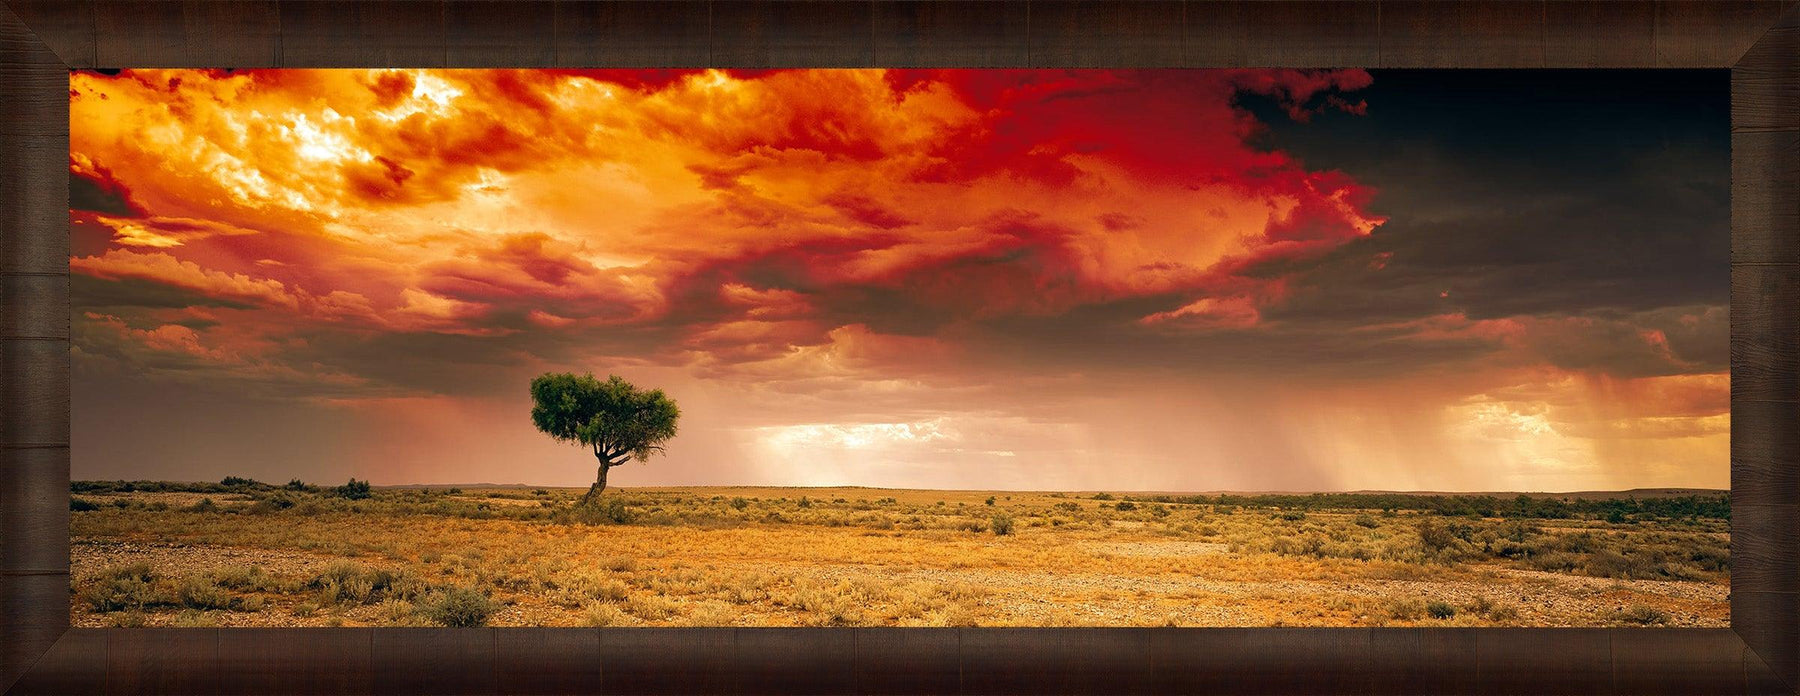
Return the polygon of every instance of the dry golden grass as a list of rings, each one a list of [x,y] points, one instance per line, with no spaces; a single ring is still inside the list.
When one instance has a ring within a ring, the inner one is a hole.
[[[70,613],[75,625],[410,625],[466,620],[495,625],[588,626],[726,625],[745,626],[1022,626],[1727,625],[1726,525],[1716,520],[1615,523],[1592,520],[1499,520],[1357,510],[1295,512],[1254,508],[1096,500],[1089,494],[861,489],[661,488],[608,491],[615,508],[590,525],[568,511],[580,489],[423,491],[379,489],[371,500],[345,501],[317,491],[259,491],[205,508],[158,506],[138,492],[78,495],[98,509],[73,513],[75,595]],[[994,533],[997,516],[1013,521],[1007,534]]]

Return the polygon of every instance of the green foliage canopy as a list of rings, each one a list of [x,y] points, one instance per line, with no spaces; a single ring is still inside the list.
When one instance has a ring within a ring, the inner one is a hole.
[[[538,429],[558,441],[589,446],[605,465],[614,465],[633,458],[643,462],[663,450],[663,444],[675,436],[680,410],[661,390],[641,390],[614,374],[603,382],[591,374],[547,373],[532,380],[530,387],[533,400],[532,421]]]

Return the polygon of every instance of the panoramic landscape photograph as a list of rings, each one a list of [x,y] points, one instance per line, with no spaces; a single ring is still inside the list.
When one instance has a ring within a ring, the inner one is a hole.
[[[72,367],[69,620],[74,627],[745,626],[1729,626],[1729,74],[1722,70],[568,70],[298,69],[77,71],[69,76]]]

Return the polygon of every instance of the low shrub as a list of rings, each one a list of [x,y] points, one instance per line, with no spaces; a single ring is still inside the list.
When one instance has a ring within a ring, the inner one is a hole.
[[[300,503],[296,498],[285,492],[279,492],[274,494],[260,498],[250,506],[249,511],[253,514],[266,514],[290,509],[295,507]]]
[[[1610,616],[1614,621],[1642,625],[1659,625],[1667,623],[1670,619],[1669,614],[1663,610],[1645,605],[1634,605],[1625,609],[1611,612]]]
[[[1455,616],[1457,612],[1456,607],[1446,602],[1440,601],[1432,601],[1426,604],[1425,609],[1426,613],[1433,618],[1442,620],[1451,618]]]
[[[224,610],[238,608],[239,602],[233,594],[220,587],[210,578],[199,576],[191,576],[183,579],[177,589],[177,599],[182,606],[192,609],[205,610]]]
[[[418,608],[420,615],[434,623],[450,627],[476,627],[485,626],[497,607],[488,596],[477,590],[464,587],[450,587],[430,595]]]
[[[78,593],[78,598],[88,604],[96,612],[110,612],[130,609],[135,610],[169,603],[168,599],[159,592],[155,586],[156,578],[148,564],[138,563],[106,569]]]
[[[1006,536],[1012,533],[1014,526],[1014,521],[1011,516],[1004,514],[996,514],[990,520],[990,527],[993,533],[997,536]]]
[[[595,602],[585,606],[582,613],[582,624],[589,627],[598,627],[617,626],[630,623],[631,617],[621,610],[610,604]]]
[[[1416,620],[1423,617],[1427,610],[1426,603],[1416,599],[1394,599],[1387,602],[1388,615],[1392,618],[1402,620]]]

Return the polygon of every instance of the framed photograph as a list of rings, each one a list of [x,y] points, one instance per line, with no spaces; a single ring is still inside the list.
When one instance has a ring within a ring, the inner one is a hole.
[[[1800,672],[1796,312],[1800,241],[1800,2],[1742,2],[64,2],[9,0],[0,10],[0,457],[0,681],[7,693],[1796,693]]]

